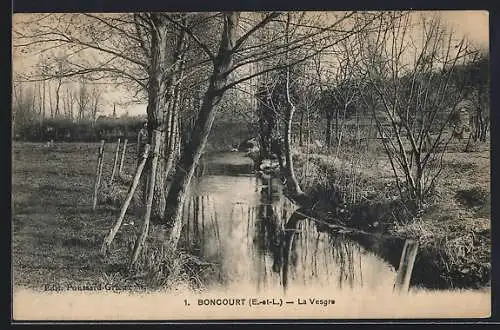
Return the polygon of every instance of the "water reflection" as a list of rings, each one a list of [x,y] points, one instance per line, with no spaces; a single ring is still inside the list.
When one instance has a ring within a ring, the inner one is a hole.
[[[367,286],[374,289],[385,287],[390,291],[394,282],[395,271],[387,264],[355,243],[343,237],[319,231],[315,222],[302,218],[293,205],[283,196],[281,183],[275,179],[264,179],[250,174],[251,168],[238,162],[242,160],[232,155],[222,171],[220,166],[205,166],[204,173],[193,186],[191,199],[184,205],[184,216],[185,222],[182,239],[184,245],[210,262],[218,265],[214,283],[252,285],[257,290],[273,289],[280,287],[316,285],[327,287],[331,289],[347,287],[354,288]],[[220,158],[216,160],[225,163]]]

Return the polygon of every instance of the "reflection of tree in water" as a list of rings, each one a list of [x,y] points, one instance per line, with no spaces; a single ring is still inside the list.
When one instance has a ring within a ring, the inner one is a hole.
[[[253,240],[258,256],[258,262],[261,262],[264,268],[259,275],[263,276],[264,283],[267,275],[266,262],[266,255],[271,255],[273,260],[272,271],[277,273],[281,272],[283,260],[282,241],[283,243],[283,226],[282,215],[287,212],[283,206],[283,202],[281,194],[277,190],[279,184],[272,179],[266,179],[262,181],[260,192],[260,202],[257,208],[257,212],[255,220],[255,228]],[[259,283],[261,278],[259,277]]]
[[[230,280],[227,276],[243,274],[237,263],[250,261],[250,275],[256,282],[258,291],[264,285],[282,285],[286,289],[290,283],[299,281],[306,285],[320,283],[328,285],[359,285],[361,277],[361,270],[358,266],[359,246],[341,235],[333,235],[318,227],[317,223],[306,219],[301,214],[300,209],[295,212],[280,190],[282,186],[280,180],[259,180],[263,183],[258,185],[260,196],[259,204],[255,206],[249,205],[243,201],[220,207],[225,207],[226,213],[220,214],[210,195],[193,196],[185,206],[185,224],[182,245],[192,253],[213,264],[209,269],[205,268],[204,272],[207,277],[222,284]],[[223,259],[220,249],[225,249],[224,256],[232,256],[231,250],[240,242],[244,244],[245,239],[248,243],[248,260]],[[243,229],[243,241],[228,241],[226,236]],[[235,224],[243,222],[243,227],[233,228],[233,220]],[[224,225],[224,232],[222,238],[218,225]],[[221,247],[221,238],[226,244]],[[224,264],[224,267],[214,267]]]
[[[185,248],[195,255],[202,255],[203,246],[205,234],[205,221],[204,210],[207,199],[208,201],[208,196],[200,196],[192,196],[185,205],[183,211],[183,218],[185,221],[182,231],[181,241],[180,242],[181,246]]]
[[[330,243],[332,247],[333,257],[335,264],[339,267],[338,282],[341,289],[345,280],[348,282],[349,287],[353,288],[356,272],[355,267],[356,263],[354,257],[354,252],[356,248],[360,253],[360,247],[349,240],[343,235],[329,235]],[[359,269],[360,282],[362,283],[361,263]]]
[[[197,270],[192,269],[200,279],[210,279],[217,278],[220,284],[227,280],[223,275],[220,265],[220,259],[221,245],[218,218],[218,213],[214,207],[209,195],[194,195],[184,204],[183,213],[184,225],[182,229],[182,234],[178,245],[183,249],[187,251],[193,256],[199,257],[200,263]],[[215,249],[218,253],[214,253],[206,250],[206,242],[217,242]]]
[[[356,277],[358,277],[358,284],[362,286],[361,260],[356,260],[355,253],[361,258],[360,250],[359,246],[342,235],[337,235],[331,234],[320,229],[315,222],[305,219],[301,214],[299,209],[286,221],[283,245],[283,285],[286,290],[292,276],[299,275],[302,277],[303,283],[307,285],[311,282],[323,280],[330,281],[335,281],[341,289],[345,281],[352,288],[355,284]],[[296,259],[298,254],[300,254],[300,264]],[[324,262],[318,262],[319,259]]]

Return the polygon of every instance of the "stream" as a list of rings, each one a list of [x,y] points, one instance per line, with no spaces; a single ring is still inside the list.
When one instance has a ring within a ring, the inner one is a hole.
[[[190,196],[183,209],[185,221],[181,241],[188,250],[202,259],[217,265],[217,271],[209,278],[208,285],[220,286],[235,285],[251,286],[258,291],[282,287],[305,286],[336,288],[360,288],[392,290],[396,274],[393,267],[355,242],[339,235],[319,231],[315,222],[305,219],[299,219],[290,229],[290,218],[296,208],[283,194],[281,182],[275,178],[263,178],[253,173],[253,162],[244,153],[229,152],[211,155],[202,161],[201,173],[192,184]]]

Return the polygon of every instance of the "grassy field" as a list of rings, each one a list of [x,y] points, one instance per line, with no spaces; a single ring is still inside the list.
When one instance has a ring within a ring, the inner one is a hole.
[[[41,143],[14,143],[12,155],[13,166],[12,185],[13,200],[12,205],[13,218],[12,223],[13,282],[18,286],[42,289],[46,284],[78,285],[86,281],[97,281],[109,282],[108,276],[118,276],[120,267],[127,261],[127,237],[131,236],[132,226],[124,226],[117,236],[111,259],[104,260],[99,256],[98,252],[104,236],[117,216],[116,208],[106,205],[100,205],[96,211],[92,211],[92,195],[99,143],[71,143],[57,144],[52,148],[47,148]],[[109,180],[113,161],[115,144],[106,144],[105,149],[103,175],[103,182]],[[124,173],[132,173],[134,166],[135,145],[129,145]],[[133,208],[126,218],[127,223],[139,220]]]

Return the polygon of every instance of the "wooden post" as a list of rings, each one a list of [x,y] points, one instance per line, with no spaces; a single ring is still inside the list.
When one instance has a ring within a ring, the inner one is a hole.
[[[101,248],[101,254],[106,255],[107,251],[120,227],[125,216],[126,212],[134,194],[139,183],[142,172],[146,163],[150,147],[149,143],[145,147],[142,157],[142,159],[137,168],[134,177],[133,181],[130,187],[126,198],[122,206],[120,214],[117,220],[106,237],[105,238]]]
[[[419,245],[417,241],[407,239],[405,242],[402,253],[399,267],[397,273],[394,289],[399,292],[407,292],[409,289],[410,280]]]
[[[101,142],[98,155],[98,160],[96,170],[96,178],[94,188],[92,210],[95,210],[97,205],[98,193],[102,173],[103,161],[104,145],[105,141],[101,139]]]
[[[144,245],[148,232],[152,206],[154,190],[159,151],[160,143],[160,135],[158,131],[153,132],[154,141],[153,139],[154,146],[152,162],[149,182],[147,195],[146,208],[143,225],[141,229],[141,233],[135,242],[133,251],[130,262],[130,268],[134,265],[138,258],[143,245]]]
[[[125,139],[124,141],[122,153],[121,158],[119,169],[118,173],[120,177],[122,175],[122,171],[124,162],[125,154],[128,141],[128,139]]]
[[[119,152],[120,146],[120,138],[118,138],[118,139],[115,151],[115,155],[114,160],[113,167],[109,183],[109,185],[111,185],[113,181],[118,163]]]

